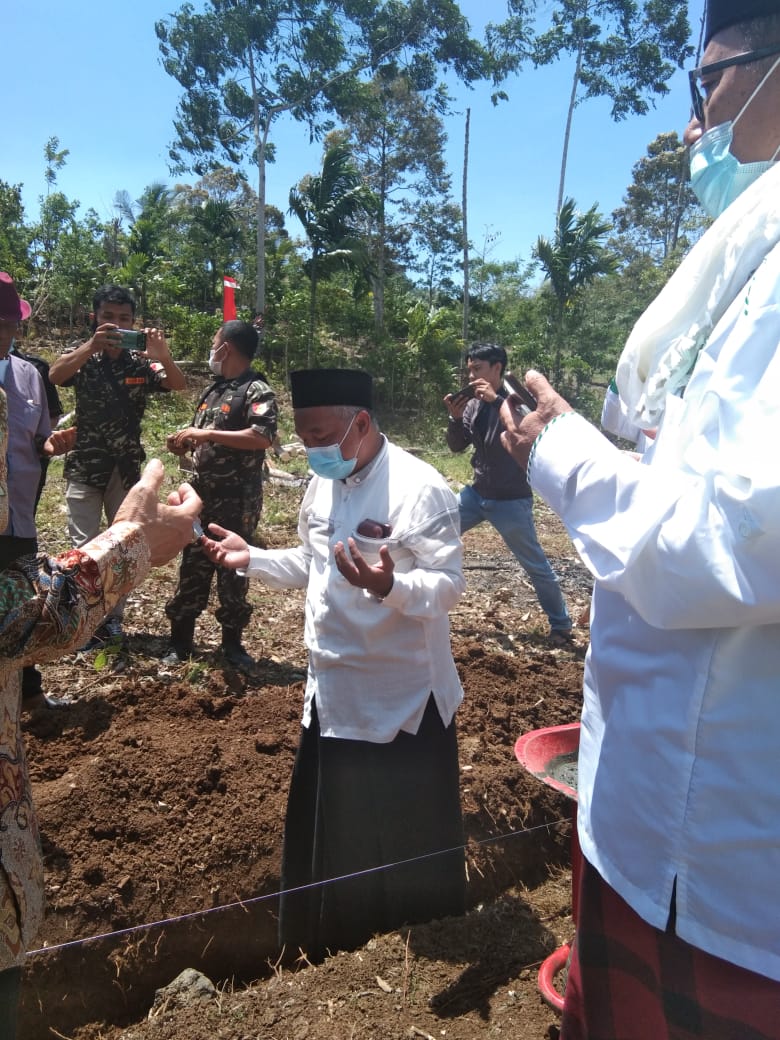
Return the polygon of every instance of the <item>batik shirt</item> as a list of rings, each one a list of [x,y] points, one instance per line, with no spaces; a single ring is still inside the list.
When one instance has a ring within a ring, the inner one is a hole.
[[[42,555],[26,558],[0,573],[0,971],[21,963],[37,934],[43,918],[44,891],[42,855],[20,725],[21,699],[20,669],[24,664],[51,660],[81,644],[119,597],[142,582],[150,567],[150,551],[139,525],[122,521],[81,548],[71,550],[54,559]],[[8,498],[6,492],[7,403],[4,392],[0,389],[0,526],[6,526]]]

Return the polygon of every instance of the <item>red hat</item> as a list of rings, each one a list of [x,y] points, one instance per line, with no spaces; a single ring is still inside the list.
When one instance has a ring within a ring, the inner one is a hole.
[[[5,272],[0,272],[0,320],[10,322],[28,319],[31,313],[31,305],[19,296],[11,276]]]

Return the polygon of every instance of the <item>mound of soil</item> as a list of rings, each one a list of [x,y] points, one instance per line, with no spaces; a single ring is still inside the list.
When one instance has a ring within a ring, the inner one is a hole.
[[[199,654],[188,664],[165,670],[160,664],[168,629],[162,608],[175,579],[175,566],[157,571],[132,597],[125,617],[129,652],[102,660],[82,653],[43,668],[46,691],[78,698],[63,711],[36,709],[25,715],[25,733],[45,855],[48,910],[40,950],[27,959],[19,1034],[27,1040],[55,1036],[97,1040],[218,1037],[317,1040],[334,1037],[443,1037],[459,1040],[511,1034],[517,1040],[535,1040],[555,1034],[556,1013],[540,1001],[535,976],[540,960],[571,936],[569,854],[571,802],[522,770],[513,754],[514,742],[526,731],[578,719],[587,628],[579,628],[574,648],[551,649],[533,590],[494,532],[484,525],[465,536],[468,592],[452,616],[453,648],[466,695],[458,719],[470,910],[468,915],[377,937],[358,952],[337,954],[314,968],[304,958],[284,967],[272,956],[285,799],[298,733],[306,664],[302,635],[302,593],[275,594],[254,582],[250,591],[255,614],[245,642],[258,663],[256,676],[247,680],[220,660],[218,629],[212,615],[202,615],[196,637]],[[584,615],[591,585],[559,523],[542,508],[537,525],[576,618]],[[147,1019],[156,991],[189,966],[218,983],[218,997],[198,1006],[162,1002]],[[262,529],[269,544],[291,544],[295,531]],[[43,532],[44,545],[55,545],[57,532]]]

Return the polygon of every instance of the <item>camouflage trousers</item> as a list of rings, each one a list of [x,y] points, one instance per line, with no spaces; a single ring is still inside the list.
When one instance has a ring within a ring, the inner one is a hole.
[[[183,551],[176,591],[165,607],[166,616],[173,622],[194,618],[207,609],[213,576],[215,571],[219,605],[215,612],[215,618],[223,627],[241,631],[247,626],[253,609],[247,602],[248,578],[238,575],[235,571],[213,564],[198,545],[188,545]],[[205,498],[200,520],[205,531],[210,523],[216,523],[238,534],[249,542],[253,536],[262,510],[262,497],[250,501],[209,503]]]

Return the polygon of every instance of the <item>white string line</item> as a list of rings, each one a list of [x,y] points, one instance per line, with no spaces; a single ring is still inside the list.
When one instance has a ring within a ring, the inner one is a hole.
[[[205,917],[214,913],[238,908],[245,909],[254,904],[323,886],[360,877],[460,851],[466,851],[469,845],[459,845],[449,849],[441,850],[406,859],[389,864],[384,864],[341,876],[317,881],[304,885],[177,916],[96,935],[26,952],[27,958],[59,951],[72,947],[132,934],[141,931]],[[472,843],[481,846],[532,833],[542,829],[548,829],[572,822],[571,818],[567,817],[537,825],[533,827],[496,836]]]

